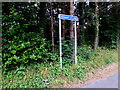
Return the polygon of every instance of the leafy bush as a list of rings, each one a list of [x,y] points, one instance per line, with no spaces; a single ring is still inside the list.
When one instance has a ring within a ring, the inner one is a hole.
[[[79,61],[84,60],[82,61],[86,60],[84,61],[89,60],[90,60],[93,55],[94,55],[92,50],[91,46],[83,45],[85,46],[82,46],[78,47],[78,59]]]
[[[54,59],[55,61],[58,57],[56,53],[51,53],[50,50],[50,46],[51,46],[49,42],[44,39],[46,38],[41,38],[39,35],[39,34],[32,32],[30,33],[21,34],[20,36],[16,37],[15,35],[12,41],[8,41],[8,43],[4,45],[3,46],[3,69],[11,68],[12,66],[14,69],[14,66],[20,66],[22,63],[23,65],[28,64],[29,66],[29,63],[39,62],[43,62],[51,59],[52,60]],[[15,65],[13,66],[10,65]]]
[[[2,54],[3,60],[3,70],[7,70],[14,69],[16,65],[17,66],[24,65],[29,65],[30,63],[39,62],[44,62],[48,60],[56,60],[58,58],[57,53],[50,53],[51,45],[49,41],[46,41],[46,39],[42,37],[40,33],[35,32],[35,30],[32,31],[34,32],[31,32],[26,28],[31,25],[26,22],[24,18],[19,14],[18,13],[15,8],[10,8],[10,13],[9,15],[5,14],[4,13],[2,17],[3,21],[3,43],[2,47],[3,51],[2,50],[3,56]]]
[[[63,64],[70,63],[72,62],[72,58],[70,57],[72,57],[72,53],[73,49],[72,44],[70,40],[65,40],[63,37],[62,39],[62,52]]]
[[[16,10],[17,9],[11,8],[10,8],[9,12],[10,10],[10,14],[9,15],[5,13],[3,13],[2,18],[2,27],[3,25],[2,29],[3,27],[2,33],[3,31],[2,36],[3,34],[3,39],[6,39],[6,41],[9,40],[13,40],[11,39],[15,37],[13,36],[16,36],[25,32],[26,28],[31,24],[28,24],[28,22],[25,22],[24,17],[23,17],[19,14],[18,13]]]

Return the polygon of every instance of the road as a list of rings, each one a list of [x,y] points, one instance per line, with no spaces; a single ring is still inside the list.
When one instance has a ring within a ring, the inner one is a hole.
[[[93,83],[88,85],[82,88],[118,88],[118,73],[115,74],[103,80],[98,80],[94,82]],[[120,76],[120,71],[119,74]]]

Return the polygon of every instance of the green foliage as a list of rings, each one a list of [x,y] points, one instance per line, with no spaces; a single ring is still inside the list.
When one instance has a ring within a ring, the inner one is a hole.
[[[106,15],[103,15],[101,16],[102,20],[100,22],[101,25],[100,30],[100,42],[99,42],[101,46],[106,46],[110,48],[116,48],[118,43],[117,44],[119,37],[119,32],[120,34],[119,28],[120,30],[120,25],[119,21],[115,20],[116,19],[111,16],[111,18],[105,14]]]
[[[11,81],[12,82],[5,81],[3,77],[3,82],[2,82],[4,86],[5,84],[7,85],[3,87],[6,88],[45,88],[45,87],[49,88],[48,83],[49,85],[49,79],[45,78],[40,74],[39,73],[34,75],[29,75],[29,74],[26,76],[27,73],[26,72],[24,76],[22,75],[9,74],[9,77],[5,77]],[[16,78],[15,79],[13,75],[15,75]],[[14,80],[16,79],[19,81]]]
[[[44,38],[40,35],[42,34],[36,33],[33,29],[33,32],[27,31],[26,30],[30,24],[23,20],[26,19],[20,15],[22,14],[18,14],[18,13],[15,8],[10,8],[10,13],[9,15],[5,14],[3,14],[3,46],[3,70],[6,71],[11,70],[16,68],[14,67],[18,67],[22,65],[29,65],[29,63],[31,63],[40,62],[38,63],[44,62],[48,60],[57,60],[58,58],[58,54],[56,53],[51,53],[51,46],[50,42],[45,39],[47,38]]]
[[[29,33],[20,35],[23,37],[18,36],[20,37],[17,37],[15,35],[12,41],[8,41],[7,45],[4,45],[3,48],[3,64],[4,66],[2,67],[6,68],[9,67],[10,69],[11,65],[18,65],[18,66],[22,64],[24,65],[25,64],[37,62],[41,62],[46,61],[50,59],[52,59],[56,60],[56,54],[53,55],[49,50],[50,46],[49,48],[50,45],[49,42],[45,41],[45,39],[40,37],[39,34],[35,33],[31,33],[33,32]]]
[[[23,17],[16,12],[16,9],[12,8],[10,8],[10,13],[8,16],[5,12],[2,17],[3,25],[3,39],[13,40],[12,39],[13,37],[18,35],[19,34],[24,33],[24,29],[28,27],[30,25],[26,23],[27,22],[21,23],[21,21],[24,21],[24,17]]]
[[[72,56],[73,46],[70,40],[65,40],[63,37],[62,39],[62,52],[63,64],[70,63],[72,62],[72,57],[71,59]]]
[[[30,66],[25,67],[23,66],[19,67],[15,70],[12,71],[5,75],[3,75],[3,88],[18,88],[16,87],[23,88],[49,88],[60,85],[62,87],[63,84],[67,84],[69,82],[74,82],[75,79],[85,81],[86,79],[86,74],[87,72],[91,72],[94,69],[96,69],[102,66],[106,66],[108,64],[116,61],[116,59],[119,59],[116,56],[117,51],[113,50],[109,50],[102,47],[103,48],[99,48],[98,53],[95,53],[94,56],[94,60],[93,58],[88,60],[83,60],[85,59],[80,60],[78,64],[76,65],[65,64],[61,70],[60,67],[60,66],[58,61],[48,63],[40,63],[30,64]],[[111,54],[115,56],[114,57],[112,56],[111,58]],[[89,46],[84,46],[85,48]]]
[[[42,62],[52,59],[50,60],[56,60],[57,58],[57,54],[55,53],[51,53],[50,50],[51,45],[50,44],[46,39],[41,37],[40,34],[33,32],[28,32],[27,34],[25,30],[24,32],[24,28],[28,28],[26,27],[30,24],[25,24],[25,23],[21,26],[22,25],[18,22],[25,19],[19,15],[14,8],[10,8],[10,15],[8,15],[4,14],[3,17],[3,49],[3,70],[16,69],[13,67],[23,65],[29,65],[29,63]]]
[[[94,54],[93,55],[93,51],[91,47],[92,46],[84,45],[83,46],[79,46],[78,49],[78,59],[79,61],[83,60],[81,61],[91,60],[91,58],[92,58]]]
[[[48,40],[52,39],[51,38],[50,25],[50,10],[49,12],[50,7],[46,7],[44,6],[49,6],[49,3],[43,3],[7,3],[9,4],[3,3],[4,5],[9,5],[8,7],[4,7],[3,12],[2,19],[3,32],[2,37],[3,41],[2,45],[2,54],[0,54],[1,57],[2,55],[3,71],[3,87],[6,88],[48,88],[54,85],[52,85],[54,81],[62,87],[62,85],[65,81],[63,80],[70,81],[76,79],[76,78],[84,81],[85,80],[86,72],[87,72],[93,68],[94,69],[113,62],[117,60],[116,58],[115,60],[116,55],[112,56],[113,52],[108,55],[107,55],[110,51],[107,49],[102,47],[98,47],[98,51],[94,52],[92,50],[92,46],[88,45],[78,46],[78,54],[77,52],[78,65],[76,65],[70,64],[73,62],[72,53],[74,48],[72,44],[73,44],[70,40],[62,39],[62,51],[63,67],[64,68],[60,69],[59,57],[59,53],[57,49],[55,52],[51,53],[51,48],[52,46]],[[76,13],[77,15],[77,11],[82,10],[82,13],[78,13],[78,15],[82,14],[81,15],[79,23],[81,24],[80,29],[78,29],[78,33],[81,33],[78,35],[78,39],[81,43],[82,40],[79,40],[83,38],[84,44],[88,43],[92,45],[92,41],[94,40],[95,34],[95,20],[94,7],[95,9],[94,3],[90,3],[89,7],[88,5],[87,7],[85,3],[77,3],[80,4],[77,8]],[[101,19],[100,20],[100,33],[99,37],[100,41],[99,45],[103,46],[107,46],[111,45],[111,48],[116,48],[116,42],[119,35],[119,28],[120,30],[119,20],[117,20],[111,17],[110,13],[106,12],[107,13],[103,14],[100,12],[99,14]],[[69,3],[53,3],[52,6],[54,9],[53,18],[54,28],[54,32],[55,46],[59,46],[55,44],[58,38],[58,31],[57,33],[58,25],[58,14],[59,12],[58,7],[62,9],[62,12],[70,13],[69,12],[66,8],[65,12],[63,9],[69,5]],[[69,38],[68,36],[70,32],[69,29],[69,25],[66,20],[65,25],[65,38]],[[100,5],[103,6],[107,6],[107,3],[106,5],[102,4]],[[99,5],[99,12],[101,8]],[[7,73],[6,75],[6,71],[10,71]],[[37,4],[37,6],[34,5]],[[62,6],[65,5],[65,7]],[[102,52],[102,54],[99,53]],[[85,26],[86,28],[83,27]]]
[[[77,68],[75,70],[75,76],[81,80],[84,80],[86,76],[85,74],[86,72],[86,68],[88,67],[84,66],[77,66]]]

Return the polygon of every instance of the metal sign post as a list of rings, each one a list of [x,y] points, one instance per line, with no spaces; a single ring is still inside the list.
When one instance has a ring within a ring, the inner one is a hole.
[[[76,22],[77,20],[78,22],[78,17],[77,16],[73,16],[61,14],[58,15],[59,21],[59,38],[60,52],[60,68],[62,68],[62,48],[61,35],[61,19],[68,20],[70,20],[75,21],[75,26],[74,24],[75,32],[75,64],[77,64],[77,37],[76,26]]]
[[[62,68],[62,49],[61,36],[61,19],[59,19],[59,39],[60,51],[60,68]]]
[[[77,38],[76,25],[76,20],[75,23],[75,27],[74,25],[75,29],[75,64],[77,64]]]

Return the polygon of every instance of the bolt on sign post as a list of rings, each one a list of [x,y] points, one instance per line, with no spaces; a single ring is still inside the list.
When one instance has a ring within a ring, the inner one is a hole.
[[[75,64],[77,64],[77,37],[76,26],[76,22],[77,20],[78,22],[78,17],[77,16],[73,16],[69,15],[60,14],[58,15],[59,21],[59,39],[60,53],[60,68],[62,68],[62,48],[61,35],[61,19],[68,20],[70,20],[75,21],[74,27],[75,31]]]

